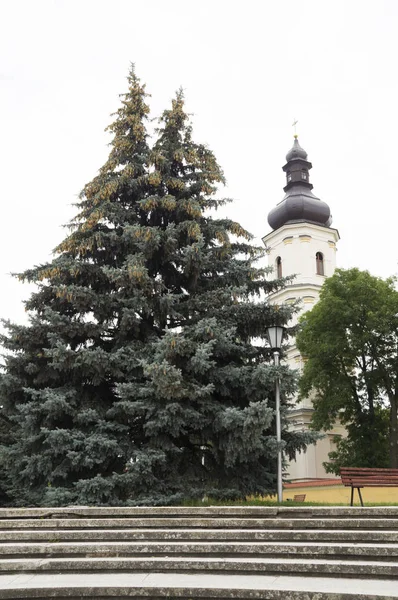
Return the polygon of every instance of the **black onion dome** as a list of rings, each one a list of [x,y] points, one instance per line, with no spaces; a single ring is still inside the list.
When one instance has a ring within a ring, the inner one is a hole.
[[[329,205],[314,196],[310,190],[303,188],[297,188],[288,192],[281,203],[271,210],[268,216],[268,222],[271,228],[275,230],[286,224],[301,222],[309,222],[325,226],[330,226],[332,222]]]
[[[295,135],[293,147],[290,150],[286,156],[286,161],[288,162],[295,159],[300,158],[304,160],[307,160],[308,155],[306,151],[301,147],[298,141],[298,139]]]
[[[331,225],[332,219],[329,206],[312,193],[313,186],[309,181],[309,171],[312,167],[311,163],[307,160],[308,156],[304,149],[299,145],[297,137],[295,137],[293,148],[286,155],[287,163],[283,168],[286,174],[287,183],[283,190],[287,193],[282,201],[273,209],[270,212],[268,216],[268,222],[272,229],[277,229],[286,224],[301,222],[309,222],[327,227]]]

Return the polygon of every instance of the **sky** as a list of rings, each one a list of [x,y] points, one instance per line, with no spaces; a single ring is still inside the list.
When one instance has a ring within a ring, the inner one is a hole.
[[[16,281],[10,274],[50,261],[53,248],[68,234],[64,227],[77,211],[73,204],[84,185],[90,181],[108,157],[110,136],[104,130],[119,105],[119,94],[125,92],[130,62],[135,63],[137,75],[146,83],[153,118],[168,108],[177,88],[184,87],[187,109],[192,115],[195,141],[211,147],[224,171],[228,185],[218,195],[235,199],[226,212],[260,239],[270,231],[266,215],[283,197],[285,155],[293,143],[293,120],[298,119],[297,134],[312,163],[311,179],[315,195],[330,204],[334,225],[341,235],[337,257],[338,267],[366,269],[382,277],[398,274],[397,226],[398,220],[397,172],[398,106],[398,2],[394,0],[282,0],[34,0],[0,0],[0,166],[1,170],[0,317],[23,323],[26,319],[23,303],[34,287]]]

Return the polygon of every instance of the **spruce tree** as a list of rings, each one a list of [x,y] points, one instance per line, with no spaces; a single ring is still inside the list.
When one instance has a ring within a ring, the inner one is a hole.
[[[164,112],[152,154],[152,163],[159,176],[159,185],[150,208],[152,226],[167,234],[168,244],[156,255],[156,265],[148,275],[150,279],[159,275],[164,286],[163,301],[165,312],[161,327],[164,334],[157,339],[142,363],[147,380],[145,386],[133,377],[130,382],[118,386],[122,408],[136,418],[142,418],[146,435],[145,455],[148,466],[143,483],[136,488],[138,502],[158,503],[206,494],[222,498],[243,497],[250,494],[269,493],[275,490],[276,446],[274,424],[274,401],[275,369],[270,364],[270,352],[264,343],[267,325],[277,321],[286,323],[292,313],[288,307],[276,307],[269,303],[267,296],[284,282],[267,280],[267,270],[256,265],[264,255],[264,250],[251,244],[252,236],[237,223],[228,219],[215,219],[211,211],[226,202],[215,198],[217,184],[224,183],[224,176],[209,148],[192,142],[192,133],[181,90],[172,104],[172,109]],[[302,449],[314,436],[287,432],[285,423],[285,452],[292,458],[298,448]],[[284,389],[287,395],[293,391],[294,377],[284,368],[283,373]],[[140,469],[141,454],[137,454],[128,466],[130,472]]]
[[[285,368],[274,369],[264,340],[266,326],[277,321],[285,324],[292,314],[289,307],[273,307],[266,296],[285,283],[279,280],[269,281],[265,269],[256,266],[264,251],[252,245],[250,236],[237,222],[214,218],[211,212],[226,201],[216,199],[217,184],[224,184],[224,175],[208,147],[194,143],[182,92],[178,92],[170,110],[164,111],[153,148],[147,144],[145,89],[131,69],[129,89],[110,129],[114,134],[109,158],[95,179],[84,188],[71,234],[57,247],[55,259],[20,276],[40,286],[27,303],[31,321],[26,327],[8,323],[8,333],[2,341],[9,352],[0,386],[5,412],[19,430],[13,442],[1,450],[8,469],[9,493],[20,504],[160,504],[210,494],[223,498],[275,491],[276,450],[273,391],[276,373],[282,376],[285,405],[294,388],[294,375]],[[291,457],[311,440],[311,435],[288,432],[284,429],[285,453]]]
[[[38,289],[25,304],[31,320],[26,327],[5,322],[8,332],[1,341],[9,353],[5,358],[5,372],[1,380],[1,396],[5,412],[18,428],[17,442],[3,449],[3,464],[7,464],[10,492],[20,504],[71,503],[117,503],[125,501],[129,493],[122,475],[131,452],[131,428],[124,418],[111,416],[110,412],[117,397],[115,385],[136,367],[144,345],[153,333],[148,321],[139,319],[139,312],[146,312],[146,293],[138,284],[143,258],[139,251],[137,232],[146,214],[141,211],[140,202],[150,196],[151,185],[148,170],[149,151],[146,128],[149,110],[144,88],[131,68],[128,89],[109,129],[113,135],[109,157],[95,178],[83,189],[78,206],[79,212],[71,226],[71,234],[59,245],[51,262],[21,274],[19,279],[37,283]]]

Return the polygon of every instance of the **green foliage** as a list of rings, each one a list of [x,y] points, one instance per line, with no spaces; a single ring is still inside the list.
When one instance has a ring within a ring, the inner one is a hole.
[[[224,176],[210,149],[194,142],[181,91],[161,118],[155,144],[148,146],[146,124],[148,112],[145,90],[132,70],[129,77],[129,89],[110,129],[114,135],[108,161],[81,193],[78,216],[73,221],[70,234],[58,247],[53,261],[23,273],[20,277],[39,286],[26,305],[31,321],[26,327],[7,323],[8,333],[2,340],[8,352],[0,387],[5,413],[19,430],[14,442],[2,448],[2,463],[7,465],[8,489],[14,503],[50,505],[71,504],[153,504],[177,502],[186,497],[199,498],[206,494],[221,498],[234,498],[249,494],[266,494],[274,491],[277,448],[274,429],[274,386],[277,375],[283,379],[284,412],[295,387],[295,376],[284,367],[275,368],[264,345],[265,327],[275,321],[288,322],[292,308],[271,306],[265,297],[285,283],[266,279],[266,271],[255,264],[263,257],[263,250],[251,244],[251,236],[234,220],[213,218],[210,211],[227,202],[215,197],[217,184],[224,184]],[[314,438],[311,434],[284,432],[285,451],[290,457]]]
[[[13,423],[11,421],[5,414],[3,407],[0,407],[0,448],[10,446],[15,440]],[[0,461],[0,506],[5,505],[10,501],[10,497],[8,493],[7,474],[6,464],[2,461]]]
[[[339,440],[337,450],[329,456],[334,461],[326,465],[329,471],[338,472],[339,466],[377,467],[398,466],[397,419],[398,369],[398,295],[392,279],[384,280],[357,269],[340,270],[324,282],[318,304],[301,318],[302,327],[297,337],[297,344],[300,351],[307,359],[300,383],[300,394],[305,397],[315,392],[313,423],[315,430],[330,429],[337,419],[347,426],[348,438]]]
[[[369,414],[361,415],[356,420],[346,424],[346,429],[348,434],[346,438],[335,438],[336,450],[329,453],[330,463],[324,463],[327,472],[333,473],[339,475],[341,466],[354,466],[374,468],[375,466],[379,468],[385,468],[389,467],[389,411],[382,407],[376,406],[373,418],[369,418]]]

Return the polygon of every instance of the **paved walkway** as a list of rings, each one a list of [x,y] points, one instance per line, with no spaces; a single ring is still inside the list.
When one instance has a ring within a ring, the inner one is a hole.
[[[55,574],[27,574],[9,575],[0,575],[0,598],[10,597],[5,590],[31,590],[38,587],[47,589],[57,596],[57,592],[69,587],[69,596],[72,588],[87,588],[91,588],[90,596],[95,597],[100,595],[101,591],[111,587],[120,589],[122,596],[124,589],[130,596],[133,588],[139,589],[155,588],[160,591],[163,587],[170,594],[171,590],[178,595],[176,588],[189,588],[243,590],[267,590],[317,593],[315,592],[329,592],[337,596],[352,594],[355,600],[365,593],[368,600],[373,596],[378,598],[387,596],[398,599],[398,585],[397,580],[369,580],[348,578],[336,579],[312,577],[278,576],[259,576],[204,574],[140,573]]]

